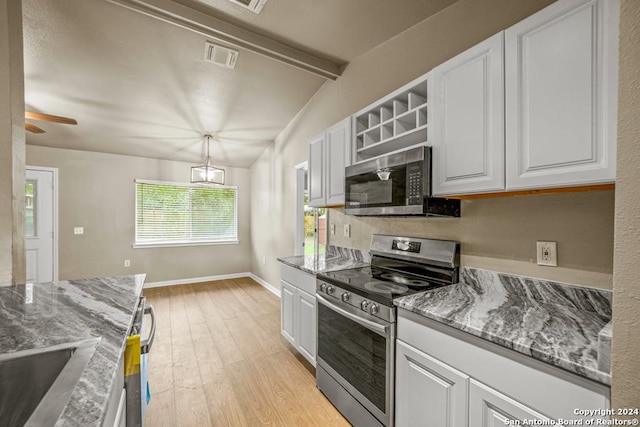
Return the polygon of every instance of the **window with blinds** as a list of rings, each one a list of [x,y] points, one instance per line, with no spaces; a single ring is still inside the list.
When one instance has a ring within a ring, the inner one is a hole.
[[[136,180],[136,214],[135,245],[167,245],[221,243],[234,243],[238,241],[237,232],[237,187],[223,186],[213,187],[187,184]]]

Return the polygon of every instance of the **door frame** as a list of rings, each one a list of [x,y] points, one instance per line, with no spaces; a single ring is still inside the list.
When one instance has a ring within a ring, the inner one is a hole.
[[[52,190],[53,200],[53,222],[52,220],[53,228],[53,252],[52,256],[53,268],[53,282],[59,281],[59,229],[58,200],[59,196],[58,189],[58,168],[43,167],[37,166],[26,166],[25,168],[25,181],[26,179],[26,172],[31,171],[52,172],[52,181],[53,186]]]
[[[304,229],[304,198],[305,188],[307,187],[306,176],[308,172],[308,161],[304,161],[294,166],[296,171],[295,211],[295,238],[294,255],[304,255],[305,230]]]

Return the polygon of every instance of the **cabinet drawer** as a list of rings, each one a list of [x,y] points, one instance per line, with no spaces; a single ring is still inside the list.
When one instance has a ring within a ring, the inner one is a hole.
[[[315,295],[316,284],[316,280],[315,276],[311,275],[293,267],[281,263],[281,279],[298,288],[301,289],[311,295]]]

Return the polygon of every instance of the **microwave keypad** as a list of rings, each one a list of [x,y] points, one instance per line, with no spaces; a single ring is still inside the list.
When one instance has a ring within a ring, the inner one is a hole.
[[[415,165],[408,165],[407,172],[407,197],[409,205],[420,204],[422,203],[422,174],[419,166],[414,164]]]

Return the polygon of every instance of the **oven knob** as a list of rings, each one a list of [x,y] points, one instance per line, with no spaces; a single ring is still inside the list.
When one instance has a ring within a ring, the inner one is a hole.
[[[348,302],[350,298],[350,294],[348,292],[344,292],[341,297],[342,301],[347,302]]]
[[[369,305],[369,301],[365,300],[363,300],[360,305],[360,306],[363,311],[367,311],[368,305]]]
[[[331,295],[333,294],[335,290],[333,286],[329,285],[328,287],[327,285],[326,292],[327,294]]]
[[[374,315],[379,312],[379,308],[376,303],[372,303],[369,308],[369,310],[370,314]]]
[[[319,288],[321,292],[325,292],[326,288],[327,285],[325,283],[321,283]]]

